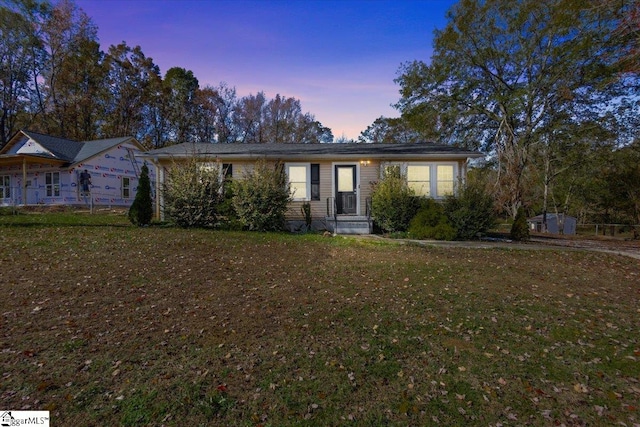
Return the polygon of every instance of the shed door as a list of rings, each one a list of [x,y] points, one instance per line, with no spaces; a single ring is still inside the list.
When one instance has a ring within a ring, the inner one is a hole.
[[[338,165],[335,169],[336,195],[336,202],[337,214],[355,215],[357,212],[357,196],[356,173],[356,165]]]

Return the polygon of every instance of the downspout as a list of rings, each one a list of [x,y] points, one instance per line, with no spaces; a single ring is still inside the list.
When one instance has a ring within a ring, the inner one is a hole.
[[[27,162],[26,157],[23,157],[23,206],[26,207],[27,203]]]

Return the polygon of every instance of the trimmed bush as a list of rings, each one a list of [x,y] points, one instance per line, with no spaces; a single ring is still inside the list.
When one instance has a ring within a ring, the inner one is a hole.
[[[149,225],[153,217],[153,206],[151,194],[151,187],[148,168],[145,162],[142,167],[135,198],[128,212],[128,217],[132,224],[140,226]]]
[[[514,222],[512,225],[510,233],[510,239],[518,241],[524,241],[529,240],[530,236],[529,226],[528,226],[524,209],[520,207],[517,212]]]
[[[234,181],[230,178],[225,178],[223,185],[223,194],[222,199],[218,207],[218,215],[220,227],[229,230],[234,230],[238,231],[243,229],[242,225],[238,219],[233,203],[234,187]]]
[[[459,240],[471,240],[486,232],[494,226],[496,219],[493,199],[479,183],[468,183],[467,185],[461,186],[458,194],[449,196],[445,199],[444,206],[444,212],[453,228],[457,231],[455,238]]]
[[[223,199],[223,193],[220,178],[220,165],[211,166],[210,164],[205,165],[192,158],[187,163],[175,163],[167,172],[164,187],[164,212],[168,221],[182,227],[214,227],[219,225],[220,216],[218,211]]]
[[[456,231],[449,222],[442,206],[432,199],[425,199],[422,203],[420,208],[415,216],[410,222],[408,232],[408,237],[416,239],[453,240],[456,236]]]
[[[419,209],[421,199],[415,196],[415,192],[408,186],[406,180],[401,174],[399,167],[393,167],[387,169],[382,180],[374,184],[372,196],[372,216],[377,226],[384,232],[390,233],[397,232],[403,232],[408,229],[409,223]]]
[[[284,229],[286,211],[291,200],[289,186],[283,165],[279,162],[275,165],[260,161],[255,164],[254,170],[245,173],[242,179],[233,181],[234,195],[232,199],[233,205],[239,221],[246,229],[254,231],[275,231]]]

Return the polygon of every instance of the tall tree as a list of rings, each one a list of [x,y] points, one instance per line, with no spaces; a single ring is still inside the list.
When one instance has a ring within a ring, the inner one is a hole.
[[[598,193],[597,204],[601,218],[605,222],[614,222],[635,225],[640,224],[640,140],[636,140],[633,144],[613,151],[608,161],[601,164],[599,173],[595,174],[596,189],[598,185],[602,189]]]
[[[103,97],[98,93],[104,89],[105,70],[102,66],[102,56],[97,39],[97,28],[88,16],[70,0],[61,0],[54,7],[41,26],[41,37],[45,47],[44,65],[40,77],[42,78],[41,89],[36,92],[40,116],[40,127],[49,134],[64,136],[71,139],[91,139],[97,137],[97,123],[100,113],[101,105],[96,101]]]
[[[237,135],[237,129],[234,122],[234,116],[237,104],[237,99],[236,90],[225,83],[221,83],[215,89],[217,93],[216,102],[216,142],[221,143],[231,143],[235,142],[239,139]]]
[[[621,73],[631,73],[636,74],[640,73],[640,1],[636,0],[631,0],[629,6],[624,10],[619,24],[614,33],[614,39],[620,38],[618,45],[623,45],[622,51],[618,52],[619,58],[619,65]],[[600,7],[611,7],[613,2],[604,2]]]
[[[623,1],[610,3],[609,7],[594,7],[596,3],[579,0],[524,0],[516,2],[509,0],[461,0],[447,15],[449,22],[444,30],[436,32],[434,53],[430,65],[419,61],[403,64],[396,82],[400,84],[402,97],[397,106],[405,118],[416,127],[419,122],[432,129],[441,142],[454,143],[485,149],[495,155],[498,161],[498,187],[504,201],[503,208],[513,216],[525,201],[523,195],[533,151],[553,139],[555,133],[570,121],[574,126],[599,120],[602,115],[622,104],[617,102],[630,88],[614,78],[618,56],[615,48],[622,39],[611,36],[630,3]],[[631,110],[615,112],[619,121],[639,112],[636,103]]]
[[[263,116],[266,106],[266,98],[264,92],[259,92],[255,95],[251,94],[240,99],[235,107],[234,116],[234,123],[238,130],[239,142],[246,143],[261,143],[265,142],[265,125]]]
[[[199,88],[199,83],[192,71],[177,67],[173,67],[168,70],[163,80],[164,94],[168,97],[169,107],[169,138],[173,143],[194,142],[194,116],[196,113],[196,105],[195,101],[196,93]]]
[[[301,114],[301,109],[300,102],[296,99],[291,97],[287,98],[278,94],[277,93],[276,97],[268,102],[265,108],[264,123],[265,127],[266,141],[273,143],[296,143],[294,139],[296,122]]]
[[[215,142],[216,136],[216,123],[217,119],[218,93],[212,86],[206,86],[196,92],[194,101],[196,105],[194,132],[194,142],[205,143],[210,143]]]
[[[26,112],[36,78],[32,74],[34,61],[38,59],[38,53],[42,48],[42,44],[38,38],[35,29],[34,20],[46,10],[46,5],[24,0],[24,1],[9,2],[0,6],[0,147],[2,147],[17,130],[29,126],[30,118]]]
[[[358,138],[358,143],[414,143],[424,141],[422,137],[416,130],[412,128],[404,118],[387,118],[382,116],[378,118],[362,132]]]
[[[107,89],[105,103],[106,112],[101,130],[103,136],[117,136],[132,135],[142,142],[149,131],[149,123],[152,119],[148,116],[150,109],[144,107],[155,101],[152,95],[153,81],[160,81],[160,74],[158,66],[154,64],[151,58],[146,57],[139,46],[131,48],[124,42],[116,46],[110,46],[104,60],[105,66],[108,70]]]

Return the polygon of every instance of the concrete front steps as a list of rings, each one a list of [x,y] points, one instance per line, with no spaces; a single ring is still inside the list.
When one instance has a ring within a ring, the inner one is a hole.
[[[372,230],[372,222],[370,218],[363,216],[340,215],[334,218],[326,218],[327,226],[332,228],[332,232],[336,234],[353,234],[358,235],[371,234]]]

